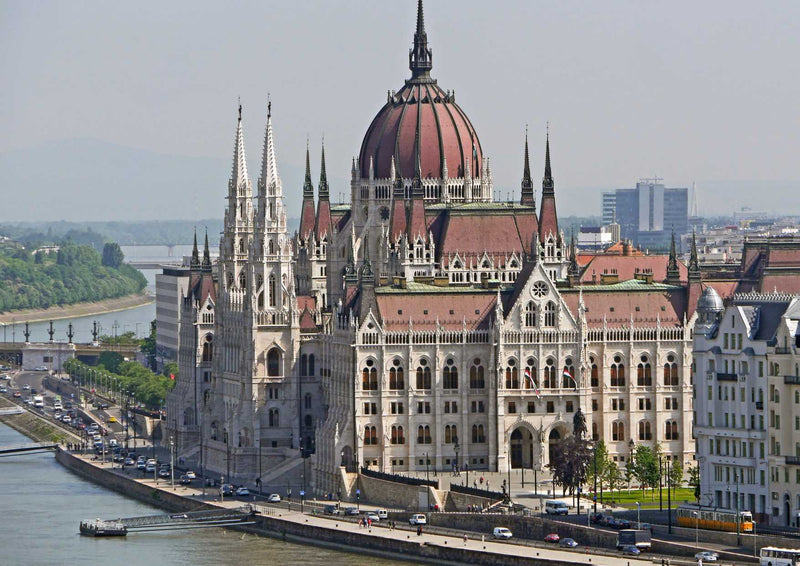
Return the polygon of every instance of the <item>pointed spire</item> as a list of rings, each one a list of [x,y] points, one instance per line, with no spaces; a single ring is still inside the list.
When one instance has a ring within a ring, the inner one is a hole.
[[[568,276],[576,278],[580,276],[580,268],[577,259],[577,249],[574,235],[574,231],[571,236],[570,247],[570,255],[568,271]]]
[[[549,191],[551,194],[554,190],[554,183],[551,170],[551,166],[549,142],[549,122],[547,128],[546,142],[546,146],[545,167],[542,187],[543,191]]]
[[[205,235],[204,250],[202,263],[202,267],[203,271],[207,272],[211,272],[211,268],[212,266],[210,256],[210,248],[208,238],[208,232],[206,227]]]
[[[308,198],[313,199],[314,195],[314,189],[311,177],[310,164],[310,156],[309,143],[307,139],[306,158],[305,175],[305,179],[303,187],[303,198]]]
[[[237,189],[248,182],[248,176],[244,143],[242,120],[242,107],[239,103],[238,110],[238,117],[232,169],[231,180],[232,188]]]
[[[421,163],[420,127],[419,128],[419,123],[415,134],[415,164],[414,175],[412,185],[412,196],[415,198],[423,196],[422,192]]]
[[[698,254],[696,240],[696,233],[694,229],[692,233],[692,238],[690,254],[689,269],[690,275],[694,274],[699,276],[700,272]]]
[[[671,240],[667,271],[667,282],[675,282],[680,280],[680,274],[677,257],[675,234],[673,229],[671,236]]]
[[[422,0],[418,0],[418,5],[416,29],[414,36],[414,43],[412,48],[409,53],[409,67],[412,72],[412,80],[420,78],[429,80],[432,67],[432,52],[427,45],[427,36],[424,25],[424,19],[423,4]]]
[[[329,188],[327,180],[325,157],[324,135],[322,140],[321,159],[321,167],[320,178],[318,187],[320,200],[321,199],[329,200]]]
[[[541,241],[544,242],[551,236],[555,238],[558,243],[562,242],[558,226],[554,188],[554,183],[551,170],[549,139],[549,123],[548,125],[547,132],[545,158],[545,167],[542,185],[542,192],[539,223],[539,233]]]
[[[193,243],[193,247],[190,265],[192,269],[196,269],[200,264],[198,247],[197,242],[197,238],[196,229],[195,227],[194,234]]]
[[[533,183],[531,175],[528,140],[528,136],[527,125],[526,126],[525,136],[524,159],[523,177],[521,184],[521,199],[520,203],[523,205],[531,205],[535,206]]]
[[[281,189],[280,179],[277,168],[277,161],[275,153],[275,147],[271,117],[271,101],[268,93],[268,111],[265,131],[259,187],[259,191],[264,195],[271,194],[276,194],[280,195]]]

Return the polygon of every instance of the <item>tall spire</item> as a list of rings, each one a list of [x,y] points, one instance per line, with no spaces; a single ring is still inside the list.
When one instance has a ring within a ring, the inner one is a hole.
[[[425,31],[424,22],[423,4],[422,0],[418,0],[418,5],[416,29],[414,36],[414,42],[413,47],[409,52],[409,67],[412,72],[412,80],[419,78],[430,78],[430,72],[432,68],[432,51],[428,48],[427,41],[427,35]]]
[[[554,183],[551,170],[549,140],[549,125],[548,125],[545,156],[545,169],[542,184],[542,194],[539,224],[539,234],[541,242],[546,242],[549,237],[553,237],[556,241],[561,242],[561,237],[558,228],[558,222],[556,208],[554,188]]]
[[[190,266],[194,269],[198,268],[200,264],[197,240],[196,227],[194,233],[193,243],[193,247]]]
[[[546,144],[545,167],[542,187],[544,192],[546,191],[552,193],[554,190],[554,183],[551,170],[550,152],[549,143],[549,125],[548,123],[546,139]]]
[[[693,274],[699,275],[700,271],[698,255],[696,239],[696,233],[693,229],[692,236],[691,248],[690,252],[689,269],[690,275]]]
[[[324,136],[322,140],[321,159],[321,167],[320,178],[318,187],[320,199],[329,199],[329,188],[327,180],[325,157],[324,140]]]
[[[242,105],[238,104],[238,116],[237,127],[234,151],[232,173],[231,178],[232,188],[237,189],[248,182],[248,176],[244,143],[242,120]]]
[[[271,117],[271,101],[268,94],[268,110],[263,149],[261,171],[259,182],[259,192],[264,196],[281,192],[280,181],[277,167],[277,163]]]
[[[531,176],[529,153],[528,139],[527,124],[526,126],[524,154],[524,163],[523,176],[521,184],[521,199],[520,203],[523,205],[530,205],[535,206],[532,177]]]
[[[312,183],[310,167],[310,154],[308,141],[307,140],[306,158],[305,179],[303,187],[303,197],[313,199],[314,193],[313,183]]]
[[[211,272],[211,267],[210,250],[208,238],[208,232],[206,227],[205,235],[204,250],[203,254],[202,267],[203,272]]]

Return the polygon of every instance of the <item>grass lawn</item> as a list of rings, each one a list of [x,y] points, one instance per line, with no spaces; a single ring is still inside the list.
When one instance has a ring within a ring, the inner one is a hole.
[[[646,489],[644,495],[640,489],[632,489],[629,491],[624,488],[617,492],[612,493],[604,492],[602,502],[609,502],[613,499],[616,505],[633,509],[636,509],[636,502],[641,502],[641,509],[647,509],[658,508],[659,504],[659,493],[657,488],[654,490]],[[694,502],[694,489],[690,487],[674,488],[672,495],[672,506],[675,507],[685,502]],[[666,488],[662,488],[662,494],[663,504],[666,508],[667,502],[667,492]]]

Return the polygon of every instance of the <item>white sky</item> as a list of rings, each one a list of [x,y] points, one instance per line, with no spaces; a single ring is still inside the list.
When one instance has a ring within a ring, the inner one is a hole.
[[[550,121],[554,172],[561,214],[599,213],[599,195],[587,205],[582,188],[633,186],[637,178],[659,174],[670,187],[699,183],[702,212],[710,214],[718,201],[730,210],[724,182],[784,181],[797,188],[800,147],[800,1],[558,1],[427,0],[425,8],[426,27],[434,59],[433,75],[443,88],[456,90],[457,100],[477,129],[485,154],[491,158],[496,189],[519,191],[525,123],[529,124],[536,178],[541,176],[545,123]],[[228,159],[232,151],[237,99],[241,95],[251,176],[258,176],[267,92],[271,92],[279,163],[302,165],[307,135],[311,136],[316,181],[320,136],[325,135],[329,177],[349,179],[350,158],[358,152],[364,132],[391,89],[399,89],[410,74],[406,64],[415,24],[416,1],[110,2],[0,1],[0,153],[59,139],[93,138],[167,154]],[[776,194],[754,193],[752,207],[800,212],[800,195],[772,187]],[[225,187],[222,183],[217,210],[222,214]],[[284,179],[285,192],[302,190]]]

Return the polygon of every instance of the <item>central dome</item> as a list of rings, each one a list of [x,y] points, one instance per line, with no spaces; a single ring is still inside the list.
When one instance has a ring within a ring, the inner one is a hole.
[[[399,92],[389,94],[386,103],[373,120],[363,140],[359,156],[360,175],[364,178],[369,177],[371,160],[373,165],[375,178],[390,178],[393,157],[396,161],[397,177],[410,178],[415,176],[418,158],[420,178],[442,178],[446,163],[448,178],[464,177],[468,167],[471,177],[480,177],[483,155],[478,137],[468,117],[456,103],[454,94],[442,90],[430,76],[432,65],[432,51],[427,47],[421,1],[418,6],[417,27],[414,37],[414,46],[408,55],[412,77]]]

